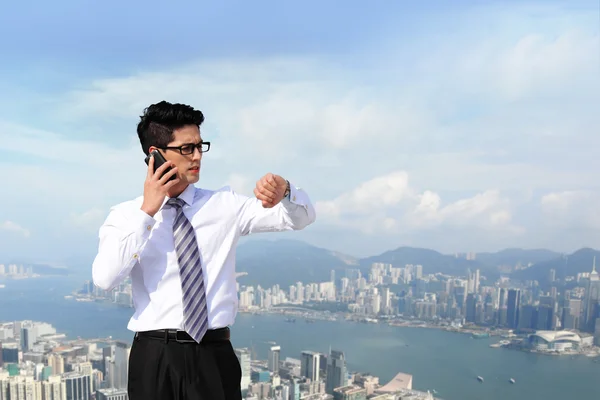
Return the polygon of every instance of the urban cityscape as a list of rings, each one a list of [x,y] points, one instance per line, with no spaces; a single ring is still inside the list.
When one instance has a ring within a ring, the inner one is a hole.
[[[48,323],[32,321],[17,321],[0,324],[0,400],[127,400],[127,376],[130,345],[124,342],[107,338],[69,340]],[[267,360],[252,359],[251,349],[241,348],[235,349],[242,371],[241,387],[246,400],[273,399],[277,400],[298,399],[316,400],[335,399],[367,399],[390,400],[402,398],[433,400],[433,394],[412,390],[412,375],[399,373],[392,381],[382,385],[376,376],[348,371],[344,351],[332,349],[328,355],[308,350],[301,353],[299,359],[280,357],[281,347],[274,343],[270,346]]]
[[[522,282],[503,277],[493,282],[478,271],[465,271],[465,276],[426,273],[422,265],[395,266],[387,263],[372,263],[367,274],[357,268],[348,268],[340,277],[333,269],[327,282],[296,283],[285,290],[278,285],[269,288],[246,286],[238,282],[239,313],[256,314],[283,314],[289,324],[307,324],[321,320],[446,330],[471,335],[474,339],[498,336],[501,340],[489,346],[555,355],[583,355],[600,360],[600,279],[594,259],[589,271],[557,280],[553,269],[547,279],[552,285],[547,292],[541,289],[538,281]],[[127,400],[127,374],[130,344],[110,338],[68,338],[45,321],[4,321],[0,326],[0,400]],[[258,359],[251,348],[235,348],[242,371],[243,397],[248,400],[353,399],[441,399],[435,391],[418,391],[413,389],[413,375],[399,370],[390,382],[382,382],[370,373],[349,370],[344,350],[332,347],[327,354],[307,349],[295,357],[281,358],[281,346],[274,342],[269,343],[267,359]],[[132,307],[131,283],[127,280],[110,292],[101,290],[88,281],[65,298],[79,302],[107,302],[119,307]],[[0,266],[0,271],[9,271],[14,279],[32,271],[21,265]],[[472,376],[484,385],[485,376]],[[518,384],[512,377],[506,384]]]
[[[556,355],[583,354],[590,356],[600,356],[600,275],[596,269],[595,258],[589,272],[566,277],[563,282],[556,280],[556,270],[550,270],[549,282],[554,285],[545,293],[536,281],[518,282],[502,277],[497,281],[488,283],[479,270],[466,272],[465,278],[441,274],[425,274],[422,265],[407,265],[399,267],[384,263],[373,263],[366,278],[359,269],[347,269],[344,276],[337,279],[332,269],[329,282],[309,283],[299,282],[285,290],[278,285],[268,288],[238,285],[239,301],[239,313],[282,313],[290,316],[288,321],[294,323],[301,318],[310,323],[313,319],[348,320],[366,323],[384,323],[394,326],[409,326],[441,329],[470,334],[475,338],[499,336],[509,340],[499,341],[495,346]],[[131,283],[126,281],[111,292],[102,291],[89,281],[73,296],[79,301],[108,301],[124,307],[132,307]],[[559,292],[558,287],[564,287],[564,282],[576,283],[574,287]]]
[[[39,274],[34,274],[32,266],[27,266],[20,264],[21,265],[13,264],[7,264],[9,265],[0,264],[0,278],[23,279],[28,278],[39,277]]]

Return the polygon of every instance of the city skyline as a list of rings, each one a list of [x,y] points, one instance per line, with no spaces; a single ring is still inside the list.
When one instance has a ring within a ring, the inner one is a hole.
[[[530,280],[512,280],[506,276],[492,281],[478,270],[466,269],[466,276],[424,271],[421,264],[408,264],[401,266],[380,262],[372,263],[367,274],[356,268],[349,268],[337,275],[335,270],[330,270],[329,280],[313,281],[303,280],[289,286],[277,284],[272,286],[237,284],[239,312],[271,312],[337,321],[341,318],[360,321],[386,323],[395,326],[405,326],[426,321],[428,326],[471,334],[497,334],[505,329],[522,334],[555,331],[573,330],[584,334],[579,338],[593,351],[592,345],[600,346],[600,275],[596,268],[595,256],[590,270],[571,276],[567,275],[557,278],[556,270],[550,269],[543,284]],[[91,281],[86,281],[81,290],[73,292],[78,301],[106,300],[127,307],[133,307],[131,280],[126,280],[113,290],[107,291],[94,286]],[[318,306],[319,302],[327,305],[324,309]],[[298,309],[296,305],[309,307]]]
[[[33,247],[42,259],[60,260],[95,252],[98,228],[111,205],[141,194],[145,163],[133,128],[144,107],[163,98],[193,104],[207,114],[203,133],[214,145],[204,160],[200,184],[211,189],[227,184],[249,196],[255,180],[268,171],[280,173],[307,190],[317,207],[317,224],[296,236],[314,244],[359,256],[376,253],[400,244],[435,248],[442,252],[494,250],[507,247],[550,248],[566,252],[600,242],[600,215],[596,209],[600,193],[596,184],[600,162],[596,154],[600,82],[598,75],[598,5],[596,1],[461,2],[422,5],[399,3],[383,7],[365,7],[363,3],[283,5],[250,6],[240,1],[231,9],[215,4],[181,6],[188,14],[201,16],[201,23],[183,24],[161,31],[140,22],[160,18],[153,7],[130,2],[110,14],[103,6],[62,0],[33,12],[21,3],[11,3],[0,19],[0,35],[14,38],[6,47],[0,87],[11,96],[0,102],[0,165],[7,194],[0,201],[5,213],[0,216],[0,254],[29,255]],[[233,8],[250,18],[233,18]],[[111,29],[107,30],[102,18],[110,18]],[[360,29],[348,21],[361,20]]]
[[[23,320],[11,322],[0,321],[0,399],[59,400],[89,400],[93,394],[97,400],[127,400],[127,374],[131,347],[129,343],[107,338],[87,338],[69,339],[50,324],[42,321]],[[295,399],[316,400],[331,400],[334,393],[351,391],[362,396],[356,400],[371,398],[381,400],[395,400],[399,394],[412,394],[416,400],[434,400],[430,393],[413,390],[411,374],[399,373],[388,385],[380,383],[378,376],[358,371],[349,371],[346,362],[346,357],[343,350],[330,350],[328,354],[307,350],[302,351],[299,358],[280,358],[281,346],[271,345],[266,360],[257,359],[248,348],[234,348],[242,372],[241,385],[244,398],[255,400],[262,398],[281,400]]]
[[[372,265],[367,276],[354,269],[349,269],[345,275],[330,274],[327,282],[309,282],[289,288],[275,286],[262,288],[240,285],[240,310],[246,314],[240,319],[242,323],[234,332],[244,344],[235,348],[252,350],[259,343],[264,354],[254,366],[263,372],[251,372],[252,393],[278,393],[286,399],[283,380],[272,375],[277,364],[286,365],[283,370],[295,369],[308,375],[308,366],[302,367],[303,351],[312,349],[324,354],[346,349],[348,345],[340,347],[339,340],[327,339],[327,332],[336,331],[336,335],[352,336],[352,332],[365,328],[371,332],[372,343],[363,339],[356,341],[367,360],[371,351],[382,346],[390,352],[398,350],[415,351],[412,358],[403,360],[401,369],[390,362],[393,373],[411,370],[426,347],[444,346],[455,336],[478,339],[464,342],[464,348],[457,354],[483,346],[497,348],[493,352],[521,353],[528,352],[563,355],[549,358],[554,370],[559,369],[575,357],[592,372],[598,359],[600,347],[593,347],[593,341],[598,339],[600,330],[595,327],[593,333],[588,330],[589,322],[598,316],[598,289],[589,289],[600,282],[592,261],[591,272],[558,279],[552,272],[548,277],[554,287],[542,290],[535,282],[488,281],[478,270],[468,271],[467,279],[430,273],[420,265],[397,267],[380,263]],[[75,326],[79,320],[74,308],[103,310],[102,319],[115,321],[110,315],[119,310],[129,312],[118,307],[96,307],[98,300],[93,298],[82,303],[69,300],[54,311],[61,314],[68,309]],[[0,290],[0,305],[22,291],[25,284],[47,289],[34,291],[43,297],[46,290],[57,298],[54,288],[59,281],[51,280],[47,283],[41,278],[31,282],[7,281],[7,295],[3,298]],[[348,305],[347,313],[294,310],[294,305],[327,303],[333,299],[334,286],[337,300]],[[508,379],[517,378],[514,393],[523,396],[530,390],[526,381],[534,371],[517,373],[504,370],[502,381],[494,385],[512,386]],[[463,366],[455,366],[464,373],[459,378],[480,385],[476,378],[481,375],[487,386],[500,371],[493,368],[483,371],[477,362],[471,361],[467,364],[476,367],[465,377]],[[131,301],[131,288],[126,283],[112,292],[101,293],[88,282],[86,287],[115,302]],[[420,388],[438,388],[442,398],[456,398],[443,396],[452,387],[436,383],[422,371],[413,378]],[[343,391],[360,393],[377,387],[372,378],[353,378],[353,384]],[[35,349],[36,331],[29,331],[23,340],[15,340],[9,347],[18,346]],[[319,385],[307,384],[299,380],[299,386],[304,391],[328,389],[326,379]],[[506,357],[489,353],[483,358],[491,367]],[[432,342],[420,338],[428,336],[427,331],[450,331]],[[475,395],[477,388],[465,387],[465,381],[459,385],[461,393]],[[407,332],[415,329],[421,331],[410,341],[403,339]],[[387,377],[377,384],[384,388],[396,380]],[[382,330],[393,330],[387,339],[381,338]],[[291,363],[282,357],[284,351],[288,356],[299,360]],[[273,319],[269,314],[282,312],[286,315]],[[276,309],[287,302],[290,307],[286,311]],[[366,370],[383,377],[381,371],[374,372],[371,365]],[[302,342],[304,336],[311,337],[309,346]],[[289,339],[285,338],[293,331],[302,332]],[[434,360],[449,362],[454,358],[438,358]],[[555,390],[564,390],[565,386],[557,383]],[[89,336],[71,333],[69,338]],[[124,330],[122,322],[113,331]],[[356,363],[350,370],[361,371]],[[578,325],[582,326],[582,331],[571,330]],[[535,374],[548,370],[542,366]],[[103,335],[114,334],[105,329]],[[524,364],[530,368],[531,359]],[[40,303],[31,303],[35,309]],[[49,320],[56,318],[48,313]],[[96,327],[89,332],[98,332]],[[39,356],[28,354],[29,358]]]

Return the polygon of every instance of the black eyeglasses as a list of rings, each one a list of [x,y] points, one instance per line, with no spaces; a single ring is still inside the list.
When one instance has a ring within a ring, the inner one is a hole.
[[[168,150],[166,149],[173,150],[177,150],[183,155],[189,155],[193,154],[196,148],[202,153],[208,152],[210,149],[210,142],[206,142],[202,141],[202,142],[195,144],[186,144],[176,147],[165,147],[161,149]]]

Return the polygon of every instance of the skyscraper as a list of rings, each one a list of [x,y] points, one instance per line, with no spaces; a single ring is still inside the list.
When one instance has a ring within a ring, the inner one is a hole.
[[[279,371],[280,351],[281,350],[280,346],[271,346],[269,350],[268,357],[268,365],[269,371],[276,373],[280,372]]]
[[[63,381],[66,385],[66,396],[67,400],[90,400],[92,393],[91,382],[91,378],[89,375],[85,376],[80,374],[76,372],[70,372],[63,375]]]
[[[328,359],[327,369],[326,392],[329,394],[333,394],[334,389],[342,386],[346,386],[347,378],[347,367],[344,353],[341,351],[331,350]]]
[[[589,282],[585,294],[586,303],[585,310],[585,330],[589,332],[594,332],[596,323],[596,319],[600,318],[600,276],[596,270],[595,260],[596,260],[594,255],[593,262],[592,271],[590,274]]]
[[[518,326],[519,317],[520,297],[520,289],[511,289],[508,291],[507,312],[507,324],[509,328],[516,329]]]
[[[243,394],[247,390],[250,385],[251,381],[251,357],[249,349],[245,348],[235,349],[236,355],[239,361],[242,372],[241,387]]]
[[[301,375],[309,379],[314,382],[319,380],[320,370],[320,354],[312,351],[303,351],[301,355]]]

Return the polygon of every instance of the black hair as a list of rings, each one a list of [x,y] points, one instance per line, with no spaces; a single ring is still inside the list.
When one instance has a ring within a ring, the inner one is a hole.
[[[149,154],[149,147],[154,146],[159,148],[166,147],[173,139],[173,134],[174,130],[179,129],[187,125],[196,125],[198,128],[204,121],[204,116],[202,112],[188,105],[177,103],[173,104],[166,101],[161,101],[146,108],[138,123],[137,130],[138,136],[143,150],[146,155]]]

